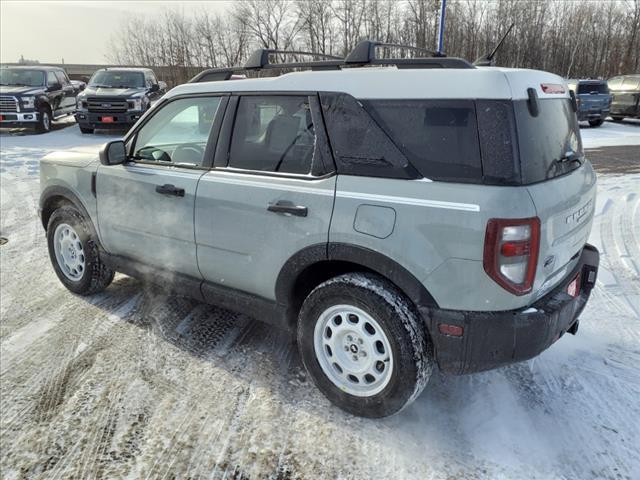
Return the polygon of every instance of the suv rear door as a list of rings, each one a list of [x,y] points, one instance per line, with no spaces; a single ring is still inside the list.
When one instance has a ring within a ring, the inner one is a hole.
[[[125,164],[108,166],[100,165],[97,172],[96,187],[100,236],[104,247],[110,253],[137,261],[149,266],[198,279],[202,279],[197,265],[194,232],[194,210],[196,190],[199,179],[211,164],[215,140],[227,98],[223,96],[198,96],[172,99],[157,109],[127,140],[129,159]]]
[[[275,283],[282,267],[291,256],[308,246],[327,243],[335,190],[336,179],[320,113],[317,95],[304,93],[292,95],[247,95],[231,97],[217,148],[214,169],[204,175],[199,183],[196,201],[195,223],[198,263],[204,279],[203,294],[214,296],[217,285],[233,288],[271,300],[275,299]]]

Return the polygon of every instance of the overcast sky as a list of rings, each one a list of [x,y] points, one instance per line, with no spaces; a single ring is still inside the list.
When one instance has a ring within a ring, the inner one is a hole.
[[[187,13],[200,11],[203,7],[213,11],[223,11],[230,2],[226,1],[197,2],[147,1],[15,1],[0,0],[0,62],[17,62],[22,54],[27,59],[38,60],[42,63],[61,63],[63,58],[65,63],[105,63],[111,34],[118,30],[118,23],[128,16],[139,16],[148,17],[165,8],[181,8]]]

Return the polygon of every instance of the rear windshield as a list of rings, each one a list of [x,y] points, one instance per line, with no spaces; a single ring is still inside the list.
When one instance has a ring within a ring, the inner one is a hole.
[[[593,93],[604,94],[609,94],[609,89],[606,83],[580,83],[578,85],[577,94],[589,94]]]
[[[425,177],[464,182],[469,181],[477,182],[482,176],[482,170],[476,118],[475,103],[471,100],[370,100],[363,103],[371,115],[389,136],[417,170]]]
[[[520,160],[521,175],[523,184],[536,183],[568,172],[579,167],[580,161],[571,161],[578,158],[582,160],[582,146],[577,119],[569,99],[545,99],[538,100],[539,114],[536,118],[531,115],[526,100],[513,101],[516,122]]]

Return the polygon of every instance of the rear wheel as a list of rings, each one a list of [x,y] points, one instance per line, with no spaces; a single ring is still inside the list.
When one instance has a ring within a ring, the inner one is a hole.
[[[604,119],[600,119],[596,120],[590,120],[589,123],[591,127],[597,127],[601,126],[604,122]]]
[[[393,284],[376,275],[365,273],[353,273],[339,276],[325,282],[314,289],[304,302],[300,313],[298,327],[298,344],[304,365],[317,386],[334,404],[355,415],[370,417],[383,417],[397,413],[416,398],[428,381],[434,364],[432,349],[421,321],[408,300]]]
[[[101,262],[98,251],[97,241],[92,235],[87,220],[74,206],[64,206],[54,211],[49,220],[47,228],[47,240],[50,259],[57,275],[66,288],[75,293],[83,295],[89,295],[104,290],[112,281],[114,277],[114,272]]]
[[[81,133],[86,134],[92,134],[94,133],[94,129],[92,128],[85,127],[79,126]]]
[[[45,133],[51,131],[51,111],[47,106],[43,106],[38,109],[38,114],[39,119],[36,125],[36,131],[39,133]]]
[[[624,117],[620,116],[611,116],[612,120],[615,122],[619,123],[623,121]]]

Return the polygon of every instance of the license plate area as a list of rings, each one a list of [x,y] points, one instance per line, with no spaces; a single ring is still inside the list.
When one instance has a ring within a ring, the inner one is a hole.
[[[113,123],[115,122],[115,118],[112,116],[105,116],[101,117],[101,122],[104,123]]]

